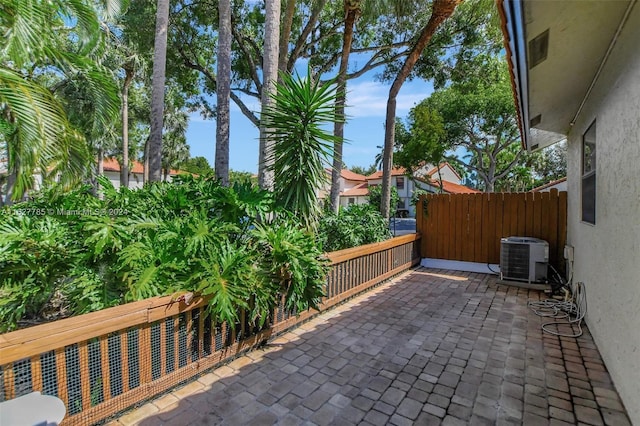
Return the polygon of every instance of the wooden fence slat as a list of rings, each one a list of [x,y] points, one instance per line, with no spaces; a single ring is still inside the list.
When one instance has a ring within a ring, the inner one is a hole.
[[[141,386],[152,381],[151,356],[152,345],[151,338],[151,324],[145,324],[138,330],[138,354],[139,376],[139,381]],[[190,316],[192,311],[188,311],[186,314]]]
[[[463,194],[461,201],[462,206],[461,215],[462,229],[463,239],[462,256],[462,260],[467,261],[470,257],[470,251],[472,250],[473,244],[470,234],[470,210],[469,212],[470,204],[470,194]]]
[[[438,214],[438,210],[437,206],[438,200],[435,196],[429,194],[428,198],[428,217],[427,221],[428,225],[427,230],[425,237],[427,240],[428,246],[427,257],[434,258],[436,257],[437,245],[437,232]]]
[[[177,370],[179,368],[180,360],[179,354],[180,344],[179,339],[180,321],[179,316],[173,316],[173,329],[172,333],[174,342],[173,343],[173,362],[174,370]]]
[[[166,332],[166,320],[160,321],[160,335],[159,339],[160,357],[160,376],[164,376],[167,372],[167,368],[166,339],[167,339]]]
[[[558,190],[554,187],[550,192],[550,206],[548,222],[549,231],[548,235],[549,251],[550,261],[554,267],[558,267],[558,212],[559,208],[558,203],[559,203]]]
[[[474,240],[474,253],[473,258],[475,262],[479,262],[486,263],[482,255],[482,239],[483,217],[483,213],[482,209],[483,203],[484,194],[473,194],[472,198],[474,206],[473,213],[471,219],[473,222],[473,228],[474,232],[473,236]]]
[[[69,402],[67,380],[66,355],[64,346],[55,350],[56,375],[57,385],[57,397],[62,400],[67,407],[69,406]]]
[[[120,334],[120,346],[122,365],[121,364],[122,384],[122,389],[123,393],[129,391],[129,355],[128,334],[128,330],[123,330]]]
[[[535,193],[527,192],[525,199],[525,235],[534,235],[534,202],[533,197]]]
[[[568,193],[565,191],[559,192],[558,228],[558,264],[559,270],[566,271],[566,261],[564,258],[564,248],[566,244],[567,238],[567,197]]]
[[[91,387],[93,383],[90,379],[88,347],[88,343],[86,340],[78,344],[78,353],[80,365],[80,383],[81,387],[82,409],[85,410],[91,406]]]
[[[455,259],[459,260],[463,260],[463,249],[465,242],[466,236],[465,223],[466,219],[466,215],[464,211],[464,199],[458,195],[457,197],[453,197],[456,203],[455,206],[454,219],[456,222],[456,246],[455,255]]]
[[[548,241],[549,233],[550,232],[549,227],[550,203],[550,192],[543,192],[541,195],[541,227],[540,238]]]
[[[494,247],[494,251],[499,264],[500,258],[500,240],[504,237],[503,228],[503,224],[505,215],[507,215],[507,207],[505,201],[505,194],[500,192],[499,197],[499,201],[497,205],[498,206],[497,215],[495,219],[496,227],[496,244]]]
[[[108,334],[100,337],[99,343],[100,347],[100,354],[101,372],[103,395],[103,400],[105,401],[111,399],[110,369],[109,357],[108,342]]]
[[[449,259],[455,256],[455,245],[451,244],[451,241],[454,241],[456,237],[456,225],[454,216],[455,214],[455,197],[449,197],[448,202],[448,210],[447,214],[448,218],[447,223],[447,232],[445,244],[446,248],[446,259]]]
[[[519,193],[517,199],[517,235],[526,236],[526,197],[527,193]]]
[[[13,368],[13,364],[6,364],[3,369],[3,382],[5,399],[12,399],[16,397],[15,392],[15,381]]]
[[[201,359],[204,355],[204,332],[205,324],[204,320],[205,312],[203,308],[199,309],[198,322],[198,358]]]
[[[484,224],[480,227],[482,230],[482,234],[480,246],[482,261],[484,263],[489,263],[490,258],[489,255],[491,240],[493,237],[493,231],[492,224],[495,228],[495,222],[492,220],[487,220],[490,216],[489,197],[490,194],[481,194],[482,206],[482,222]]]
[[[32,391],[43,391],[42,374],[41,359],[40,355],[35,355],[30,358],[31,369],[32,387]]]
[[[542,235],[541,229],[542,229],[541,219],[542,217],[541,210],[542,212],[542,193],[538,192],[534,192],[533,195],[534,208],[533,215],[533,230],[532,237],[540,238]]]

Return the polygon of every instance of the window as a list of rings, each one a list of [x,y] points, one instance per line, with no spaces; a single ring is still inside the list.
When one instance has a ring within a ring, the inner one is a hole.
[[[349,198],[348,199],[348,204],[350,205],[355,204],[355,198],[351,197]]]
[[[596,123],[594,122],[589,128],[583,136],[582,153],[582,205],[582,221],[593,224],[596,222]]]
[[[403,190],[405,186],[405,178],[403,177],[397,177],[396,180],[396,188],[399,190]]]
[[[400,210],[405,209],[405,199],[400,199],[397,204],[397,209]]]

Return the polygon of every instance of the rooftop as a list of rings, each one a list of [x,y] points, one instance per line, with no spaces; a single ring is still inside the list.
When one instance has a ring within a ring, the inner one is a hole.
[[[544,334],[540,326],[545,321],[527,308],[527,301],[545,298],[544,293],[496,284],[495,278],[490,275],[418,268],[351,300],[280,336],[261,349],[250,352],[186,385],[125,414],[109,424],[113,426],[131,425],[238,424],[356,424],[363,421],[367,424],[571,424],[575,423],[629,425],[629,420],[588,329],[578,339]]]

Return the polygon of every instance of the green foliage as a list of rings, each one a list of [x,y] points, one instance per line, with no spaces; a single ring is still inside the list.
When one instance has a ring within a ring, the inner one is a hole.
[[[376,186],[369,186],[369,205],[373,206],[376,210],[380,211],[380,208],[382,196],[382,188],[381,184]],[[391,186],[390,203],[391,208],[392,206],[392,211],[394,211],[400,200],[396,186]]]
[[[257,185],[258,181],[257,176],[249,172],[229,170],[229,181],[231,185],[237,183],[245,185]]]
[[[328,182],[325,167],[329,166],[336,138],[322,126],[332,122],[336,119],[335,110],[335,90],[333,82],[323,83],[314,80],[310,74],[304,79],[281,73],[281,80],[272,96],[275,102],[273,106],[262,112],[266,136],[273,144],[272,158],[267,159],[274,174],[274,192],[277,203],[298,216],[298,220],[309,230],[315,229],[322,209],[315,192]]]
[[[341,209],[338,213],[328,212],[320,219],[319,227],[318,238],[323,249],[328,252],[386,240],[391,237],[387,222],[382,216],[377,208],[370,205],[354,205]]]
[[[411,204],[415,206],[416,206],[421,196],[429,194],[430,192],[424,190],[419,188],[416,188],[413,192],[412,196],[410,200]]]
[[[350,167],[349,170],[355,173],[360,174],[365,176],[369,176],[377,171],[377,168],[375,164],[372,164],[367,167],[357,166]]]
[[[437,111],[422,103],[411,109],[409,115],[406,129],[402,122],[396,122],[397,136],[395,143],[394,162],[396,166],[401,166],[412,173],[426,164],[438,165],[442,162],[447,146],[444,141],[444,125],[442,117]]]
[[[206,158],[201,156],[188,158],[177,167],[181,170],[203,176],[209,176],[213,174],[213,169]]]
[[[478,180],[480,188],[491,193],[497,182],[506,176],[519,161],[521,153],[518,129],[507,68],[504,59],[496,56],[478,55],[471,60],[481,72],[470,74],[468,79],[457,81],[445,88],[436,91],[412,110],[415,115],[420,109],[437,112],[443,121],[444,134],[441,141],[445,147],[453,149],[462,146],[470,154],[468,159],[452,158],[468,170]]]
[[[17,200],[34,185],[33,173],[38,169],[45,182],[54,179],[70,187],[82,178],[91,157],[87,148],[84,131],[103,129],[112,123],[119,110],[119,103],[114,76],[96,60],[103,36],[94,3],[86,0],[74,0],[49,2],[16,0],[5,0],[0,8],[0,31],[3,35],[0,46],[0,142],[8,158],[8,192],[13,200]],[[70,121],[74,114],[71,104],[64,99],[70,92],[81,93],[91,99],[89,108],[84,109],[92,118],[83,130],[76,120]],[[76,89],[82,85],[82,90],[70,90],[65,84],[72,79]],[[109,10],[117,10],[116,1],[108,1]]]
[[[33,200],[0,210],[2,221],[0,228],[0,332],[15,329],[21,321],[41,321],[52,308],[52,301],[62,305],[59,314],[79,314],[153,296],[189,291],[211,297],[209,312],[217,323],[225,321],[233,327],[237,323],[239,310],[244,309],[255,324],[264,325],[280,294],[284,294],[286,306],[298,312],[316,306],[322,295],[326,274],[326,267],[313,236],[301,230],[295,220],[276,209],[272,194],[247,183],[237,183],[230,187],[222,187],[214,179],[184,175],[171,182],[154,183],[140,190],[114,189],[106,178],[100,178],[103,199],[93,197],[90,186],[82,186],[69,193],[61,193],[54,187],[34,195]],[[274,217],[273,222],[257,222],[258,217]]]

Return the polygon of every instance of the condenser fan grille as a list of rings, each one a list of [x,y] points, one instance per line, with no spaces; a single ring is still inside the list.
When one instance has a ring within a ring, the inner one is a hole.
[[[501,269],[504,275],[516,279],[529,280],[529,269],[530,247],[528,244],[518,244],[510,243],[508,244],[504,244],[501,256]]]

